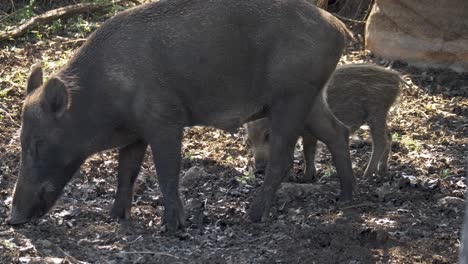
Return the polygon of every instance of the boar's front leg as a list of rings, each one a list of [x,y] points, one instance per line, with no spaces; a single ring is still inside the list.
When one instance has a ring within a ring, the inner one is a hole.
[[[130,213],[133,195],[133,187],[138,175],[146,152],[147,144],[141,141],[137,141],[120,149],[119,152],[118,183],[117,191],[115,201],[111,211],[111,216],[113,217],[126,219],[130,218]]]
[[[182,203],[179,192],[179,177],[181,158],[181,144],[183,133],[183,127],[176,126],[172,124],[162,124],[158,122],[158,126],[157,133],[154,129],[153,135],[149,141],[152,150],[154,162],[156,168],[160,190],[163,196],[163,204],[165,209],[163,221],[166,229],[169,233],[173,233],[179,228],[183,227],[185,223],[183,204]]]
[[[270,136],[269,155],[270,159],[268,163],[264,182],[250,209],[249,214],[250,219],[254,222],[258,222],[267,217],[277,190],[285,177],[292,164],[293,153],[295,144],[302,130],[305,117],[305,113],[307,113],[307,107],[301,98],[294,98],[288,101],[283,100],[272,107],[270,118],[271,133]]]

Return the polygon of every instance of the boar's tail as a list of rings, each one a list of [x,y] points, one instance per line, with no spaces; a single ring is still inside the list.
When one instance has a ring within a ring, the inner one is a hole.
[[[411,93],[415,92],[414,87],[409,84],[405,79],[404,77],[408,76],[406,75],[402,75],[398,72],[394,71],[399,79],[399,85],[394,88],[398,89],[395,95],[395,99],[390,109],[388,114],[388,118],[390,118],[396,114],[397,113],[402,100],[402,95],[403,91]]]
[[[349,30],[343,22],[339,21],[340,23],[339,28],[342,33],[345,37],[347,41],[356,41],[356,38],[355,38],[353,33]]]
[[[344,36],[346,41],[356,41],[356,39],[353,34],[346,26],[342,21],[332,14],[330,14],[329,21],[336,29],[340,31],[340,33]]]
[[[323,18],[330,24],[332,29],[337,30],[344,38],[345,42],[350,41],[356,41],[356,40],[353,34],[339,18],[323,9],[315,7],[320,11],[320,12]]]
[[[356,41],[356,38],[355,38],[353,33],[343,24],[344,28],[343,30],[347,40],[350,41]]]

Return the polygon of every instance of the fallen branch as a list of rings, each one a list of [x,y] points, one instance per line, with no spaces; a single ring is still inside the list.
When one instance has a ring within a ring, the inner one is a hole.
[[[39,26],[40,25],[49,23],[57,19],[71,16],[76,14],[94,12],[125,1],[116,1],[118,2],[102,3],[82,3],[63,7],[48,11],[40,15],[31,18],[22,24],[15,28],[4,32],[0,32],[0,41],[10,39],[26,34],[29,29]],[[130,0],[128,1],[135,3],[139,3],[138,1]]]

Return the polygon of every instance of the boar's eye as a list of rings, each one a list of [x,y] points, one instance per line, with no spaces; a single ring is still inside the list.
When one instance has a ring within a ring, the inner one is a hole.
[[[264,135],[264,140],[265,142],[269,142],[270,138],[270,133],[268,132],[267,131]]]

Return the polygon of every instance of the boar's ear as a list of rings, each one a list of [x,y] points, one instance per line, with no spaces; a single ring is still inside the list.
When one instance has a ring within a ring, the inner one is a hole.
[[[39,64],[40,63],[33,65],[31,69],[31,73],[28,79],[27,88],[27,94],[29,94],[42,85],[43,81],[43,74],[41,65]]]
[[[45,109],[44,110],[52,113],[59,117],[69,108],[70,104],[69,92],[63,81],[55,77],[53,77],[48,80],[43,89],[43,100]]]

